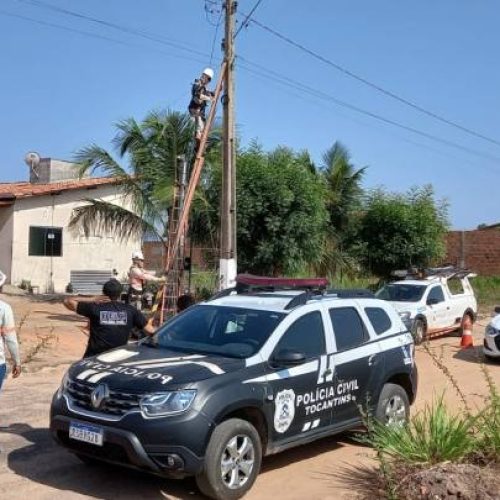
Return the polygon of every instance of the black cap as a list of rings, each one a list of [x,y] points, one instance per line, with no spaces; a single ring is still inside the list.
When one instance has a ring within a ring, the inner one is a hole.
[[[112,299],[115,299],[120,297],[122,292],[123,287],[119,281],[115,279],[109,279],[103,286],[103,294]]]

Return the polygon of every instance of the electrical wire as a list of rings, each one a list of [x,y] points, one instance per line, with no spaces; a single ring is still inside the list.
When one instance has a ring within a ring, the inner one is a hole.
[[[307,94],[324,101],[325,100],[377,120],[435,141],[471,154],[497,162],[500,162],[500,158],[486,153],[469,148],[445,139],[395,121],[336,98],[328,94],[285,76],[263,66],[253,62],[239,55],[239,60],[247,65],[246,70],[251,73],[259,75],[264,78],[295,89],[303,94]],[[22,15],[0,10],[0,14],[10,16],[53,28],[60,29],[99,39],[137,48],[152,50],[172,57],[176,57],[202,62],[200,59],[172,54],[166,52],[155,48],[145,47],[124,41],[101,35],[57,24],[39,20]],[[148,39],[153,41],[158,42],[158,37],[148,33]],[[105,21],[99,20],[92,18],[93,22],[108,23]],[[18,0],[31,3],[36,0]],[[195,51],[205,57],[209,55]],[[182,50],[187,50],[184,46]]]
[[[220,7],[219,14],[215,27],[214,35],[212,40],[210,56],[209,66],[212,66],[213,58],[217,39],[219,30],[222,20],[223,9],[221,8]]]
[[[312,57],[332,67],[346,75],[360,82],[397,101],[439,121],[462,131],[468,134],[500,146],[500,141],[494,139],[463,125],[446,118],[388,90],[351,71],[350,70],[295,41],[289,37],[268,26],[254,18],[249,18],[247,24],[252,23],[276,37],[311,56]]]
[[[495,162],[500,163],[500,157],[495,156],[478,150],[473,149],[443,138],[401,123],[334,97],[322,91],[313,88],[298,81],[280,74],[270,69],[256,63],[254,63],[239,55],[238,59],[246,65],[246,70],[258,74],[263,77],[302,92],[351,110],[387,124],[413,133],[448,146]]]
[[[115,30],[141,37],[150,41],[152,41],[200,56],[206,56],[206,54],[187,45],[182,42],[141,30],[103,20],[98,18],[60,7],[38,0],[16,0],[17,2],[30,5],[55,12],[101,25],[111,28]]]
[[[189,56],[170,53],[155,47],[148,47],[103,35],[79,29],[66,26],[59,24],[41,20],[28,16],[7,11],[0,9],[0,15],[2,15],[19,19],[43,26],[74,33],[91,38],[97,39],[125,46],[158,52],[159,53],[171,57],[203,63],[204,60]],[[208,53],[203,55],[207,57]]]
[[[243,28],[249,27],[248,26],[253,15],[259,6],[261,4],[262,0],[257,0],[256,4],[254,6],[246,17],[240,25],[234,36],[234,38],[236,38]]]

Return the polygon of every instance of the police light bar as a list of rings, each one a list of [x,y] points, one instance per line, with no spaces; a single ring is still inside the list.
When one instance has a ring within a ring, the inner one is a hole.
[[[324,289],[330,284],[326,278],[291,278],[281,277],[277,278],[258,276],[247,274],[240,274],[236,276],[237,286],[262,288],[285,289]]]

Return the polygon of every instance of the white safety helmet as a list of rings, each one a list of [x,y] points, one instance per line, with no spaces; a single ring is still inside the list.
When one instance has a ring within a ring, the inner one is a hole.
[[[213,79],[214,75],[214,71],[210,68],[205,68],[202,73],[203,74],[207,76],[211,79]]]
[[[139,251],[134,251],[132,255],[132,260],[136,260],[136,259],[140,260],[144,260],[144,256],[142,252],[143,251],[137,250]]]

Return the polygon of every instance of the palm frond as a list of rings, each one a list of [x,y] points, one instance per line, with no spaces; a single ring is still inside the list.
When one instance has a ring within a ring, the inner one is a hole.
[[[120,241],[127,241],[133,238],[140,238],[146,232],[153,234],[161,239],[161,236],[156,229],[154,225],[145,220],[137,214],[118,205],[101,200],[91,199],[86,199],[87,204],[74,209],[69,226],[71,230],[76,231],[82,230],[86,237],[92,234],[112,234]]]

